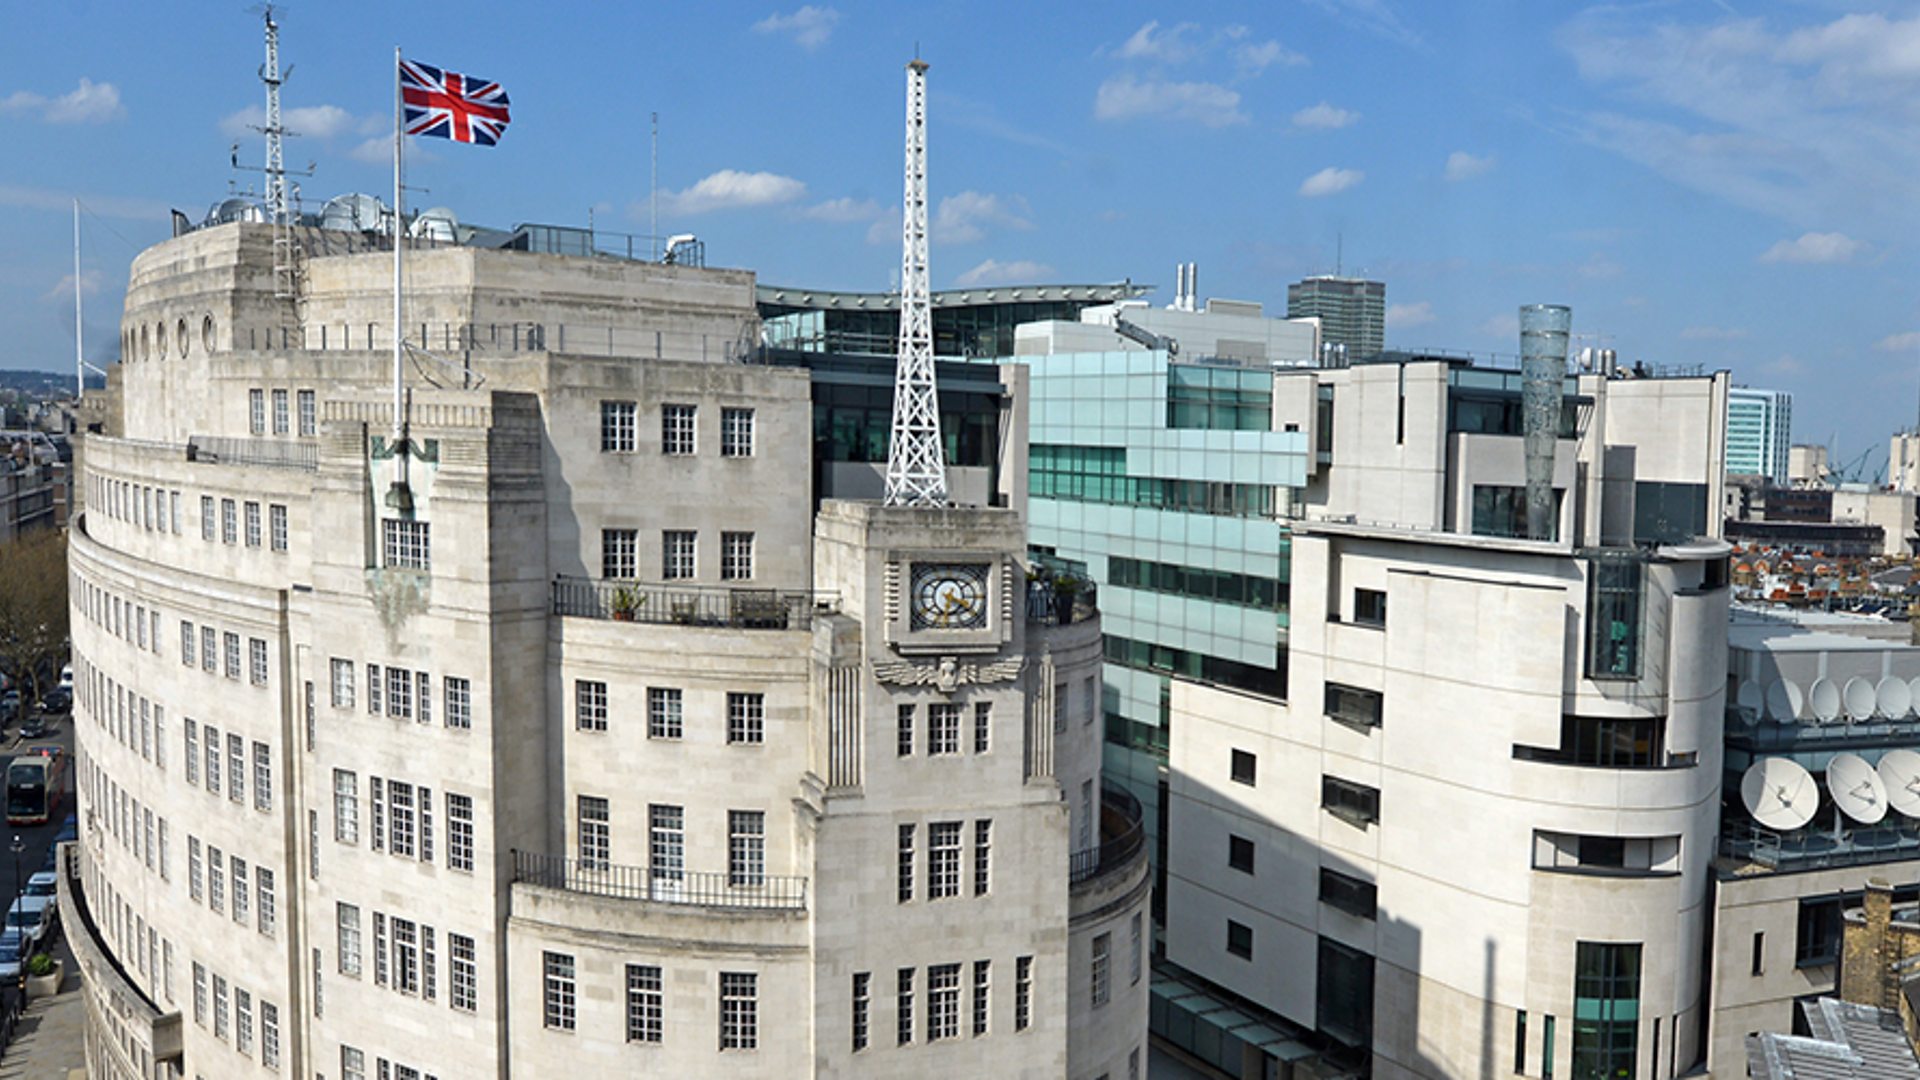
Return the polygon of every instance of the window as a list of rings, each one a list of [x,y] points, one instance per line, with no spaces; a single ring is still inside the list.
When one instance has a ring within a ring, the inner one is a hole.
[[[230,857],[233,899],[231,910],[232,920],[245,926],[250,920],[251,886],[248,877],[248,865],[240,856],[235,855]]]
[[[757,975],[753,973],[720,972],[720,1049],[757,1049]]]
[[[171,493],[169,504],[170,511],[169,515],[171,531],[174,535],[182,534],[182,493],[176,490]]]
[[[262,541],[262,529],[260,503],[253,501],[248,501],[244,503],[245,543],[247,547],[256,548],[260,546]]]
[[[1635,1070],[1641,953],[1640,944],[1625,944],[1576,942],[1574,1033],[1572,1041],[1573,1075],[1633,1078]]]
[[[412,672],[406,669],[389,666],[386,670],[388,715],[400,719],[412,719],[412,691],[414,682]]]
[[[663,532],[663,562],[662,577],[666,580],[692,579],[695,575],[696,565],[695,557],[696,532],[683,530],[668,530]]]
[[[298,435],[305,437],[317,435],[317,412],[315,392],[311,390],[298,390],[296,396],[298,419]]]
[[[252,754],[254,789],[254,809],[262,811],[271,811],[272,799],[271,750],[265,742],[254,741],[251,746]]]
[[[335,657],[331,662],[331,704],[336,708],[352,708],[355,704],[355,675],[353,662]]]
[[[286,506],[281,504],[269,504],[269,534],[271,549],[278,552],[288,551],[288,511]]]
[[[1364,919],[1375,919],[1377,915],[1377,889],[1375,884],[1330,868],[1321,867],[1319,879],[1319,900],[1327,905]]]
[[[913,1041],[914,1029],[914,987],[915,969],[911,967],[902,967],[897,970],[896,991],[897,1045],[908,1045]]]
[[[1514,1047],[1512,1073],[1524,1074],[1526,1070],[1526,1038],[1527,1012],[1523,1009],[1516,1011],[1514,1034]]]
[[[583,869],[605,869],[609,863],[610,851],[610,817],[608,799],[580,794],[577,798],[577,840],[579,861]]]
[[[255,685],[266,685],[269,674],[267,644],[263,639],[249,638],[249,674],[251,683]]]
[[[341,1080],[366,1080],[365,1073],[365,1061],[363,1052],[355,1048],[343,1045],[341,1049]]]
[[[449,1001],[450,1007],[458,1011],[474,1013],[477,1009],[477,948],[473,938],[457,934],[448,934],[448,942],[450,961],[450,982]]]
[[[764,742],[764,695],[760,693],[728,692],[727,697],[727,741],[732,744],[759,744]]]
[[[1555,1019],[1554,1015],[1545,1015],[1542,1036],[1542,1064],[1541,1075],[1544,1080],[1551,1080],[1554,1075]]]
[[[663,1041],[664,996],[662,970],[659,966],[628,964],[625,968],[627,989],[626,993],[627,1041],[659,1044]]]
[[[470,796],[448,793],[446,797],[448,824],[448,867],[452,869],[472,872],[474,866],[474,819],[473,802]]]
[[[912,755],[915,736],[915,706],[908,704],[902,704],[897,707],[898,733],[898,756],[904,757]]]
[[[249,412],[250,432],[254,435],[264,435],[266,430],[265,407],[265,398],[264,389],[249,389]]]
[[[957,1038],[959,1034],[959,1014],[961,963],[930,965],[928,972],[928,1041]]]
[[[992,821],[989,819],[975,820],[974,851],[974,871],[973,892],[975,896],[987,895],[990,886],[991,842]]]
[[[235,544],[238,538],[238,522],[236,501],[232,499],[221,499],[221,530],[223,543],[230,545]]]
[[[572,955],[543,951],[543,986],[544,1024],[548,1029],[573,1030],[575,1026],[575,964]]]
[[[628,580],[637,578],[637,529],[606,528],[601,531],[602,547],[602,576],[607,579]]]
[[[721,438],[721,453],[723,457],[746,457],[754,454],[754,410],[750,408],[723,408],[721,412],[722,425]]]
[[[1640,481],[1634,483],[1634,513],[1633,536],[1635,545],[1680,543],[1705,534],[1707,514],[1707,487],[1703,484],[1669,483]]]
[[[196,903],[202,902],[204,894],[204,859],[201,839],[190,835],[188,844],[189,852],[189,883],[190,899]]]
[[[388,518],[382,520],[383,552],[383,565],[388,568],[412,569],[425,571],[430,569],[430,534],[428,522]]]
[[[195,653],[195,646],[196,636],[194,624],[184,620],[180,623],[181,633],[181,656],[182,664],[189,668],[196,666]]]
[[[974,702],[973,727],[973,752],[980,755],[988,752],[990,745],[992,703],[987,701]]]
[[[1253,952],[1253,933],[1250,927],[1232,920],[1227,920],[1227,953],[1243,959],[1251,960]]]
[[[1643,564],[1633,559],[1593,559],[1589,563],[1590,580],[1587,651],[1587,676],[1596,679],[1638,679],[1640,671],[1640,650]]]
[[[371,850],[378,851],[384,850],[386,841],[385,837],[386,829],[385,788],[381,778],[370,776],[368,781],[370,814],[369,843]]]
[[[665,739],[680,739],[683,733],[683,711],[682,690],[675,688],[665,688],[649,687],[648,692],[648,734],[650,738]]]
[[[415,853],[416,822],[415,815],[414,788],[410,783],[390,779],[385,788],[389,822],[388,847],[392,855],[411,858]]]
[[[201,657],[203,670],[207,672],[214,672],[218,669],[219,661],[218,643],[219,639],[217,631],[209,626],[203,626],[201,632]]]
[[[280,1063],[280,1039],[278,1007],[274,1004],[262,1001],[260,1005],[260,1027],[261,1059],[262,1065],[276,1070]]]
[[[929,827],[928,899],[938,899],[958,896],[962,837],[962,822],[934,822]]]
[[[204,729],[206,741],[205,768],[205,782],[208,791],[217,795],[222,791],[220,755],[222,744],[218,730],[207,724]]]
[[[914,892],[915,834],[916,825],[911,824],[900,824],[898,828],[898,902],[905,903],[913,899]]]
[[[271,391],[272,409],[272,429],[274,435],[284,435],[289,433],[290,423],[289,397],[286,389],[275,389]]]
[[[1016,961],[1014,1025],[1016,1031],[1026,1031],[1031,1026],[1031,1016],[1033,985],[1033,956],[1019,956]]]
[[[754,532],[725,531],[721,533],[722,547],[721,580],[750,580],[754,573]]]
[[[1804,899],[1799,902],[1796,933],[1795,961],[1797,967],[1819,966],[1833,963],[1838,960],[1840,953],[1843,902],[1838,896],[1813,900]]]
[[[448,676],[444,681],[446,724],[449,728],[470,729],[472,725],[471,698],[470,682],[467,678]]]
[[[216,973],[213,977],[213,1029],[215,1037],[223,1040],[228,1038],[230,1021],[228,1007],[230,996],[228,980]]]
[[[636,403],[629,401],[601,401],[600,406],[601,442],[601,452],[616,453],[632,453],[636,448]]]
[[[249,991],[236,987],[234,991],[235,1012],[236,1050],[243,1055],[251,1055],[254,1036],[253,1017],[253,1001]]]
[[[649,841],[650,876],[656,888],[676,889],[684,879],[685,870],[684,841],[684,808],[678,805],[650,804],[649,809],[650,836]]]
[[[257,931],[270,937],[275,935],[277,928],[277,905],[276,884],[273,871],[263,866],[255,866],[257,898]]]
[[[763,811],[730,810],[728,814],[729,832],[729,885],[735,887],[753,887],[763,885],[765,877],[765,816]]]
[[[600,680],[575,680],[575,691],[576,725],[578,729],[588,731],[607,731],[607,685]]]
[[[1105,1006],[1110,1000],[1110,971],[1111,933],[1103,933],[1093,937],[1090,970],[1090,999],[1092,1008]]]
[[[357,774],[351,771],[335,769],[333,773],[334,795],[334,825],[336,842],[357,845],[359,837]]]
[[[198,784],[199,760],[198,724],[190,718],[186,718],[183,725],[184,739],[184,773],[186,782],[191,785]]]
[[[960,704],[948,702],[934,702],[928,706],[928,751],[929,755],[958,754],[960,750]]]
[[[394,989],[404,993],[418,993],[420,989],[420,940],[419,927],[414,921],[393,916],[390,920],[392,939],[392,972]]]
[[[1255,846],[1251,839],[1229,833],[1229,868],[1251,875],[1255,873]]]
[[[693,455],[696,449],[695,432],[696,406],[680,404],[667,404],[662,406],[662,452],[669,455]]]
[[[193,992],[193,1014],[195,1023],[205,1027],[208,1002],[208,972],[202,963],[195,961],[191,965]]]
[[[1322,807],[1336,816],[1362,828],[1379,820],[1379,792],[1375,788],[1331,776],[1323,776]]]
[[[241,664],[240,639],[238,633],[226,632],[222,635],[224,662],[224,675],[229,679],[238,680],[240,676]]]
[[[1379,692],[1328,681],[1325,685],[1324,712],[1329,718],[1354,728],[1372,728],[1381,726],[1383,710],[1383,694]]]
[[[1751,974],[1756,977],[1764,974],[1764,943],[1765,935],[1764,931],[1756,931],[1752,937],[1751,960]]]
[[[1231,779],[1235,782],[1251,786],[1256,783],[1257,758],[1253,753],[1233,748],[1231,752]]]
[[[245,804],[247,766],[246,743],[243,737],[237,734],[228,734],[227,741],[228,796],[231,802]]]
[[[871,972],[857,972],[852,975],[852,991],[851,1043],[853,1052],[857,1052],[868,1047],[870,1038]]]
[[[1129,949],[1130,985],[1138,985],[1142,974],[1143,960],[1143,931],[1142,914],[1137,911],[1131,916]]]
[[[1470,530],[1475,535],[1525,539],[1529,537],[1525,488],[1517,486],[1473,485]],[[1549,525],[1548,540],[1559,540],[1560,516],[1565,494],[1564,490],[1555,490],[1553,512]]]
[[[972,1025],[972,1034],[977,1037],[988,1033],[990,1016],[990,972],[991,962],[987,960],[976,960],[973,964],[972,997],[971,1003]]]
[[[431,723],[431,678],[424,670],[416,674],[416,717],[419,723]]]

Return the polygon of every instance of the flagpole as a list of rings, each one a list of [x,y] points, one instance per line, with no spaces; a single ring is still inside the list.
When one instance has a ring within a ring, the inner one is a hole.
[[[404,113],[400,69],[402,57],[400,47],[396,46],[394,72],[394,204],[393,237],[394,253],[393,272],[394,276],[393,319],[394,326],[392,350],[393,380],[393,443],[397,451],[403,439],[402,357],[403,353],[402,258],[404,225],[402,169],[403,165]]]

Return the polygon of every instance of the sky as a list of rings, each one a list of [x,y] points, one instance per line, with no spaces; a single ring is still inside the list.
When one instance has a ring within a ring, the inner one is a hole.
[[[1169,301],[1177,262],[1198,262],[1201,296],[1260,301],[1283,314],[1287,282],[1337,269],[1387,282],[1389,346],[1514,354],[1520,304],[1571,304],[1576,344],[1614,347],[1624,363],[1731,370],[1735,383],[1792,392],[1795,441],[1832,443],[1837,461],[1884,462],[1886,437],[1920,414],[1920,5],[1685,0],[1600,6],[1515,0],[1433,5],[1402,0],[1268,0],[1254,3],[902,4],[375,3],[299,0],[280,14],[289,163],[309,209],[337,193],[391,191],[392,52],[504,85],[514,119],[496,148],[409,140],[410,206],[447,205],[462,221],[499,226],[536,222],[645,234],[657,193],[660,234],[698,233],[712,265],[753,269],[766,284],[885,290],[898,279],[905,61],[928,60],[933,287],[1044,282],[1146,281]],[[242,3],[0,3],[0,368],[72,369],[72,197],[84,206],[81,280],[88,355],[110,360],[132,256],[168,235],[170,207],[197,220],[234,185],[258,187],[259,174],[230,167],[262,163],[261,19]],[[658,113],[658,192],[650,182],[650,115]]]

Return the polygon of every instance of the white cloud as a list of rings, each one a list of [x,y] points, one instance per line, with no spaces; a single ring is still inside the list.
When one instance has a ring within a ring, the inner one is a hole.
[[[855,199],[851,197],[842,197],[815,204],[800,210],[800,216],[807,219],[838,223],[848,223],[870,221],[884,216],[890,211],[872,199]]]
[[[76,89],[64,95],[51,99],[29,91],[17,91],[0,100],[0,112],[38,113],[45,122],[59,124],[100,123],[120,118],[124,113],[118,89],[112,83],[96,83],[82,76]]]
[[[1686,327],[1680,331],[1679,336],[1682,340],[1703,341],[1726,341],[1746,339],[1750,336],[1749,331],[1737,328],[1725,328],[1717,326],[1703,325]]]
[[[942,199],[932,219],[931,228],[933,239],[940,242],[962,244],[978,241],[985,235],[984,226],[992,225],[1023,230],[1032,228],[1031,211],[1025,199],[1019,196],[1002,196],[968,190]]]
[[[1351,188],[1361,183],[1364,178],[1364,173],[1357,170],[1328,167],[1307,178],[1300,186],[1298,194],[1304,197],[1319,197],[1335,194]]]
[[[836,25],[843,16],[834,8],[804,5],[789,15],[774,14],[752,25],[752,30],[757,33],[790,35],[798,45],[809,51],[816,50],[828,41]]]
[[[1883,351],[1898,352],[1920,349],[1920,331],[1910,331],[1890,335],[1877,342],[1875,347]]]
[[[283,126],[292,134],[326,140],[345,134],[375,134],[384,126],[390,131],[392,116],[359,118],[342,108],[329,104],[284,109],[282,115]],[[257,129],[265,124],[265,109],[259,105],[252,105],[229,114],[219,124],[222,134],[236,138],[258,133]]]
[[[1465,151],[1454,151],[1448,155],[1445,166],[1444,177],[1448,182],[1459,182],[1482,175],[1494,168],[1495,160],[1493,156],[1479,157]]]
[[[954,282],[955,287],[964,288],[996,284],[1033,283],[1053,273],[1053,266],[1029,260],[1019,260],[1003,263],[990,258],[959,275]]]
[[[1186,38],[1199,27],[1192,23],[1183,23],[1162,31],[1158,20],[1149,20],[1120,46],[1115,55],[1122,59],[1151,59],[1171,63],[1180,63],[1198,57],[1201,49]]]
[[[1838,232],[1823,233],[1807,232],[1797,239],[1779,241],[1760,256],[1761,263],[1793,263],[1826,264],[1847,262],[1862,248],[1861,243]]]
[[[1304,55],[1286,48],[1279,41],[1270,39],[1264,42],[1237,45],[1233,51],[1235,62],[1242,74],[1256,74],[1275,63],[1287,67],[1308,65],[1309,61]]]
[[[1425,301],[1410,303],[1389,304],[1386,311],[1386,322],[1388,326],[1404,329],[1431,323],[1437,319],[1430,302]]]
[[[899,247],[903,241],[903,226],[901,209],[896,206],[888,209],[881,218],[874,221],[867,230],[865,240],[869,245]]]
[[[73,297],[75,277],[71,272],[62,276],[56,283],[42,298],[49,301]],[[102,276],[98,270],[86,269],[81,272],[79,279],[82,296],[97,294],[100,289]]]
[[[795,201],[805,194],[805,184],[797,179],[768,172],[745,172],[725,168],[710,175],[681,191],[660,191],[661,209],[673,214],[696,215],[717,210],[775,205]]]
[[[1175,82],[1152,77],[1140,79],[1129,73],[1109,78],[1098,88],[1095,105],[1095,118],[1112,121],[1145,116],[1161,116],[1216,128],[1244,123],[1249,119],[1240,110],[1241,94],[1218,84],[1205,82]]]
[[[1361,113],[1333,106],[1324,101],[1315,105],[1295,112],[1292,117],[1292,122],[1296,127],[1329,130],[1343,128],[1356,123],[1361,119]]]
[[[1420,36],[1403,22],[1386,0],[1310,0],[1339,21],[1352,27],[1411,48],[1423,48],[1424,43]]]

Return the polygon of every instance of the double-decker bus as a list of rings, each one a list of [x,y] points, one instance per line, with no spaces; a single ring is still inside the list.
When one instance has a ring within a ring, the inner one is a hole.
[[[48,822],[58,812],[65,761],[61,748],[54,746],[37,746],[28,748],[10,762],[6,774],[6,819],[9,824],[40,824]]]

